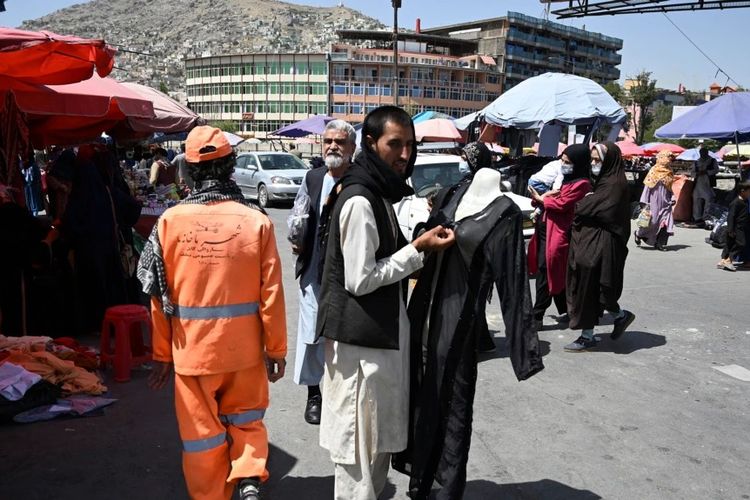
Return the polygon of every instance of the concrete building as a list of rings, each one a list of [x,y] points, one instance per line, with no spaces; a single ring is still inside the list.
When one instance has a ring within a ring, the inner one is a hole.
[[[478,43],[478,52],[492,56],[497,62],[499,68],[504,75],[503,88],[507,90],[527,78],[547,72],[559,72],[575,74],[603,83],[619,80],[620,74],[618,67],[621,62],[621,55],[617,52],[623,48],[623,40],[514,12],[508,12],[507,16],[427,29],[423,29],[422,33],[447,36]]]
[[[399,73],[397,84],[393,73],[393,44],[390,31],[339,31],[340,43],[334,43],[328,53],[288,54],[250,54],[194,58],[185,60],[188,100],[192,109],[210,121],[227,120],[237,122],[237,130],[264,138],[269,132],[314,114],[326,114],[355,123],[361,122],[369,111],[381,105],[392,104],[397,92],[399,104],[413,114],[428,109],[459,117],[482,108],[499,96],[502,90],[500,71],[494,58],[477,53],[478,41],[457,39],[452,37],[414,33],[399,33]]]

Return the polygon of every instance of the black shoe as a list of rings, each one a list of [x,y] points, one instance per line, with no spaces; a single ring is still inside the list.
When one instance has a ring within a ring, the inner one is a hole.
[[[247,478],[240,481],[238,485],[238,492],[240,500],[260,500],[260,483],[259,479],[255,478]]]
[[[569,324],[570,320],[569,315],[568,313],[564,313],[558,316],[554,319],[557,321],[558,325],[565,325]]]
[[[564,350],[570,352],[584,352],[591,349],[596,348],[598,341],[595,336],[593,339],[588,339],[582,336],[581,336],[573,342],[569,344],[564,346]]]
[[[637,246],[640,246],[642,241],[640,237],[638,236],[637,231],[637,229],[634,233],[634,241]]]
[[[614,328],[610,336],[611,340],[617,340],[624,333],[626,329],[634,320],[635,316],[632,312],[625,310],[624,313],[625,313],[623,317],[614,320]]]
[[[655,246],[656,250],[665,252],[668,251],[667,247],[663,245],[657,245]]]
[[[315,425],[319,425],[321,419],[322,395],[315,395],[309,398],[308,398],[304,415],[305,421],[310,424]]]

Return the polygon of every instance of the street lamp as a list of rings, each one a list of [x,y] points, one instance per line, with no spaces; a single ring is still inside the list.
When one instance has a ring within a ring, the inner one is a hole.
[[[399,82],[398,65],[398,10],[401,6],[401,0],[391,0],[394,11],[393,36],[393,48],[394,52],[393,61],[393,76],[394,86],[393,91],[394,101],[394,105],[398,106],[399,89],[398,86]]]

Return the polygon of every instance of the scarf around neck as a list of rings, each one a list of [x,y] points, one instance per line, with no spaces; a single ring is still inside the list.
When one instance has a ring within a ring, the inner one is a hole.
[[[363,185],[375,195],[385,198],[392,203],[399,203],[404,197],[413,195],[414,191],[407,183],[405,179],[400,176],[372,150],[368,146],[364,146],[352,165],[342,177],[340,181],[342,188],[356,184]],[[410,177],[416,160],[416,147],[409,161],[406,172],[406,178]]]
[[[170,299],[164,263],[163,251],[158,232],[158,220],[152,230],[138,262],[137,276],[142,285],[143,292],[150,296],[155,296],[161,300],[162,308],[165,315],[170,316],[174,315],[174,307]],[[232,181],[205,180],[202,184],[200,189],[192,193],[179,204],[200,204],[205,205],[227,201],[234,201],[255,209],[265,214],[263,210],[254,203],[245,199],[236,183]]]

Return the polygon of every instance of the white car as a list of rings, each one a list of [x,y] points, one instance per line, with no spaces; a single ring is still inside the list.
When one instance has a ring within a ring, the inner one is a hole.
[[[457,183],[466,175],[459,170],[460,157],[455,155],[439,154],[425,154],[419,153],[413,172],[408,182],[415,191],[415,195],[403,199],[394,205],[400,228],[405,236],[412,239],[423,227],[429,216],[430,210],[427,200],[428,196]],[[533,209],[530,198],[515,194],[508,191],[508,186],[501,187],[506,195],[519,206],[523,214],[523,231],[525,239],[530,237],[534,231],[531,216]]]
[[[284,152],[251,152],[238,154],[235,170],[233,177],[245,196],[256,198],[259,206],[263,208],[277,201],[294,201],[303,179],[309,168],[304,162],[292,154]]]

